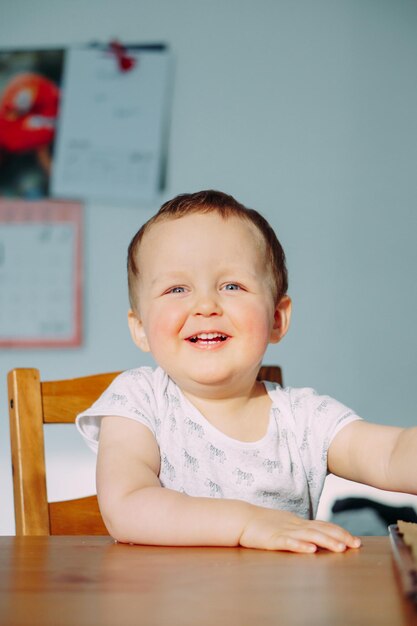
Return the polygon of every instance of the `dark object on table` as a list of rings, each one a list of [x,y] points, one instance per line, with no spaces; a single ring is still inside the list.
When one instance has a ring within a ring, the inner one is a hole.
[[[417,512],[410,506],[405,506],[399,507],[387,505],[367,498],[349,497],[350,498],[339,499],[335,501],[332,507],[332,513],[339,513],[349,511],[355,511],[363,509],[372,509],[386,526],[393,524],[396,524],[398,519],[409,522],[417,523]]]

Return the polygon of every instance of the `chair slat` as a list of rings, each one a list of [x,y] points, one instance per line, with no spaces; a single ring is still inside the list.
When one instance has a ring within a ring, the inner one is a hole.
[[[88,535],[109,535],[101,516],[96,495],[79,499],[49,503],[50,531],[51,535],[76,535],[87,534],[85,529],[88,529]]]
[[[11,445],[16,529],[17,535],[49,535],[49,518],[47,504],[43,425],[39,372],[35,369],[15,369],[8,375],[8,389]]]
[[[108,534],[100,513],[96,496],[60,502],[48,503],[47,496],[43,423],[73,423],[77,414],[92,404],[107,387],[119,372],[88,376],[76,379],[45,382],[40,383],[39,370],[30,368],[18,368],[9,372],[8,378],[10,427],[16,531],[17,535],[80,534]]]
[[[283,382],[282,371],[281,367],[277,366],[269,366],[265,365],[260,368],[258,375],[258,380],[264,380],[277,383],[282,386]]]
[[[41,383],[41,388],[43,408],[43,417],[44,423],[73,423],[77,414],[86,409],[100,396],[113,380],[120,372],[109,373],[94,375],[71,379],[55,381],[47,381]]]

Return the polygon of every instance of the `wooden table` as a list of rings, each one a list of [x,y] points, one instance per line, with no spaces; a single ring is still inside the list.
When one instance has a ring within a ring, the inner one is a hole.
[[[255,626],[274,625],[361,626],[371,624],[382,626],[417,625],[417,610],[402,596],[387,537],[366,537],[360,550],[337,554],[322,551],[313,555],[300,555],[235,548],[174,548],[131,546],[114,543],[110,537],[0,537],[0,624],[7,626],[91,626],[95,624],[114,626],[137,625],[150,626]]]

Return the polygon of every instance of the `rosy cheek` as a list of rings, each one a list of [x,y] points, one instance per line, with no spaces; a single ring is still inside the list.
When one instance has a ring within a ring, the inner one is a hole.
[[[245,317],[246,332],[251,339],[253,343],[268,343],[272,327],[272,322],[266,314],[265,316],[265,310],[256,308],[248,312],[248,313]]]
[[[158,341],[164,337],[171,337],[179,332],[181,325],[181,315],[175,306],[166,306],[160,307],[155,307],[149,312],[148,321],[148,334],[157,341]]]

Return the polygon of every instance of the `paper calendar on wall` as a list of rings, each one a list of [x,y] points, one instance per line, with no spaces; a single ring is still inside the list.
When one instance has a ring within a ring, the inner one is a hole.
[[[125,60],[132,64],[129,68],[122,70],[113,51],[108,46],[76,47],[66,50],[63,93],[51,181],[52,195],[56,197],[95,200],[152,202],[163,186],[165,171],[169,95],[170,91],[171,59],[167,48],[163,45],[137,45],[124,48]]]
[[[80,203],[48,201],[25,202],[10,200],[0,200],[0,347],[75,346],[81,344],[81,306],[82,294],[81,239],[82,222]]]

